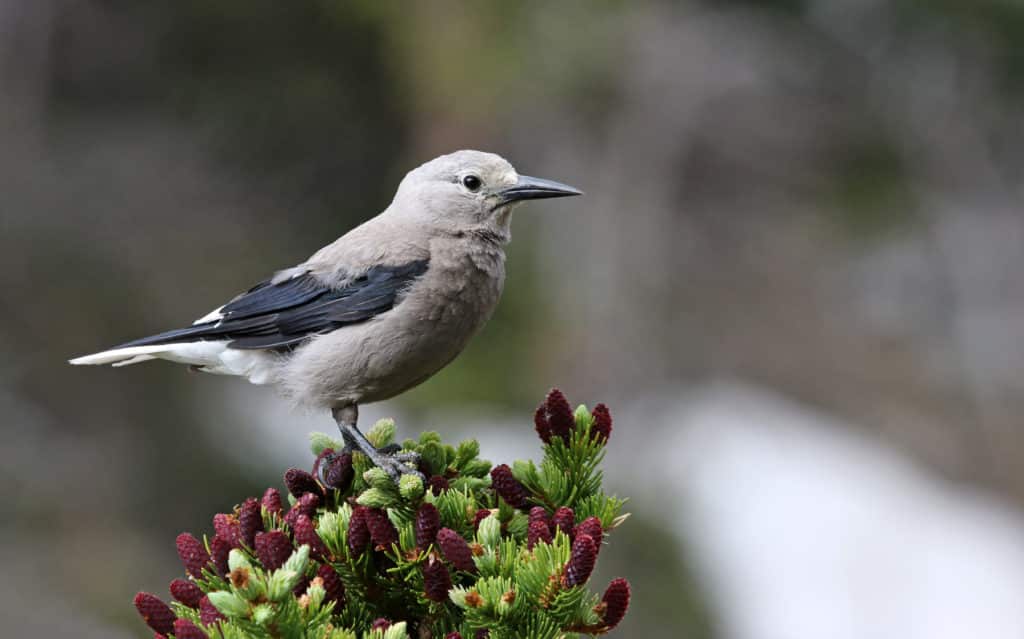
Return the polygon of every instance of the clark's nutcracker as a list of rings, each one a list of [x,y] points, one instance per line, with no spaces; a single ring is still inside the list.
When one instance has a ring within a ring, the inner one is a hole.
[[[494,154],[465,150],[434,159],[408,173],[386,210],[315,253],[302,264],[279,272],[189,326],[122,344],[109,350],[71,360],[71,364],[109,364],[120,366],[158,359],[187,364],[199,371],[245,377],[254,384],[274,384],[297,403],[331,410],[348,447],[360,450],[394,477],[411,472],[410,457],[374,448],[357,428],[358,405],[388,399],[422,383],[454,359],[493,313],[502,291],[505,274],[504,245],[509,241],[512,210],[523,200],[581,195],[581,191],[557,182],[519,175],[507,161]]]

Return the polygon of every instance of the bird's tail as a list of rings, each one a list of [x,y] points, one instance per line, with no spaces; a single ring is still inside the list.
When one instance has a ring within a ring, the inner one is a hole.
[[[162,359],[180,363],[202,366],[220,364],[220,354],[225,350],[225,342],[203,341],[163,344],[119,347],[71,359],[69,363],[75,365],[104,365],[109,364],[116,367],[134,364],[157,359]]]

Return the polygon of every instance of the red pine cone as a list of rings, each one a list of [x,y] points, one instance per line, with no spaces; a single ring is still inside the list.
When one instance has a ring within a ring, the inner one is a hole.
[[[254,546],[256,555],[264,569],[269,571],[279,569],[290,556],[293,550],[292,545],[288,537],[284,532],[277,530],[263,533],[257,533],[254,540]]]
[[[228,574],[228,559],[230,551],[232,547],[229,541],[219,536],[215,536],[210,543],[210,552],[216,572],[216,573],[222,577]]]
[[[176,544],[177,552],[188,574],[196,578],[202,578],[202,569],[210,562],[210,556],[203,545],[199,540],[189,533],[181,533],[176,539]]]
[[[194,583],[185,579],[178,578],[171,581],[169,589],[172,597],[181,603],[192,608],[198,608],[199,602],[203,595],[202,590]]]
[[[354,472],[351,453],[344,452],[329,459],[323,473],[324,482],[329,487],[340,491],[344,491],[348,489],[354,477]]]
[[[567,587],[579,586],[586,583],[594,568],[597,556],[597,549],[592,538],[586,535],[581,535],[573,541],[571,549],[570,558],[566,566],[563,581]]]
[[[428,599],[437,602],[444,602],[448,600],[448,593],[452,586],[451,576],[447,568],[443,562],[431,556],[428,561],[422,568],[425,594]]]
[[[440,495],[444,491],[448,490],[450,487],[449,481],[444,477],[440,475],[434,475],[429,478],[428,483],[432,493],[435,497]]]
[[[208,635],[191,621],[187,619],[176,619],[173,625],[173,632],[175,639],[208,639]]]
[[[284,475],[284,481],[288,490],[295,498],[299,498],[307,493],[312,493],[321,498],[324,496],[323,490],[312,474],[297,468],[289,468]]]
[[[518,508],[525,506],[528,497],[528,493],[525,488],[513,475],[509,466],[504,464],[494,467],[491,471],[492,485],[497,494],[503,498],[509,505]]]
[[[552,517],[552,533],[560,530],[570,539],[572,539],[575,520],[575,516],[573,510],[567,507],[558,507]]]
[[[276,488],[268,488],[263,495],[261,502],[262,507],[267,510],[268,513],[275,513],[280,514],[283,510],[283,505],[280,493]]]
[[[156,596],[145,592],[138,592],[134,598],[133,602],[138,612],[146,624],[157,633],[166,634],[172,633],[175,615],[169,606]]]
[[[307,575],[302,575],[297,583],[297,585],[293,588],[292,592],[295,597],[300,597],[305,594],[312,580]]]
[[[552,434],[551,427],[547,415],[546,404],[541,404],[536,410],[534,416],[535,431],[544,444],[549,444],[551,440]]]
[[[576,526],[573,532],[574,538],[583,535],[591,536],[599,552],[603,538],[603,529],[600,520],[596,517],[592,516],[587,518],[582,522]]]
[[[455,632],[451,632],[446,635],[444,639],[463,639],[460,633],[456,631]]]
[[[475,512],[472,523],[473,525],[474,531],[478,530],[479,525],[482,521],[492,514],[490,509],[480,509]]]
[[[321,561],[328,553],[327,548],[316,532],[316,528],[311,519],[303,514],[299,514],[293,527],[294,538],[296,546],[307,545],[310,547],[310,556]]]
[[[213,605],[208,596],[203,596],[200,602],[199,608],[200,610],[200,621],[204,626],[208,626],[222,620],[227,618]]]
[[[572,409],[566,398],[562,392],[556,388],[551,390],[548,395],[544,405],[546,409],[547,418],[552,435],[567,440],[575,426],[575,420]]]
[[[393,544],[398,543],[398,532],[394,525],[388,517],[386,511],[379,509],[367,508],[365,511],[365,519],[374,546],[379,550],[389,550]]]
[[[443,528],[438,532],[436,541],[443,556],[457,570],[475,573],[477,569],[472,558],[472,552],[467,543],[458,533],[449,528]]]
[[[241,540],[248,548],[253,548],[256,534],[264,530],[260,504],[253,498],[249,498],[245,500],[240,508],[238,517],[239,521],[239,528]]]
[[[474,639],[486,639],[490,636],[489,634],[489,630],[485,629],[480,629],[474,632]]]
[[[603,440],[606,444],[609,439],[612,431],[612,425],[613,421],[609,410],[605,404],[599,403],[594,408],[591,413],[593,421],[591,428],[591,433],[593,437]]]
[[[414,528],[415,532],[415,540],[417,548],[424,550],[433,543],[440,528],[440,515],[438,510],[433,504],[427,503],[423,503],[417,511]]]
[[[356,558],[361,556],[371,539],[366,517],[366,508],[362,506],[356,506],[350,518],[347,536],[347,542],[350,554]]]
[[[326,594],[325,601],[333,601],[337,603],[335,609],[336,613],[344,604],[345,600],[345,589],[343,583],[338,574],[333,567],[328,564],[324,564],[319,567],[317,574],[322,580]]]
[[[551,543],[552,537],[550,529],[547,523],[541,520],[534,520],[529,522],[527,534],[527,546],[531,551],[538,542]]]
[[[218,513],[213,518],[213,524],[216,536],[220,537],[229,543],[230,548],[234,548],[239,546],[240,536],[239,520],[232,514]]]
[[[374,620],[371,624],[371,630],[387,630],[391,625],[391,621],[386,618],[381,617]]]
[[[544,507],[540,506],[536,506],[530,509],[528,519],[529,522],[538,521],[543,521],[550,529],[551,525],[551,518]]]
[[[617,578],[612,580],[601,598],[605,607],[602,619],[607,629],[611,629],[617,626],[622,620],[626,614],[629,605],[631,593],[629,584],[627,580],[623,578]]]

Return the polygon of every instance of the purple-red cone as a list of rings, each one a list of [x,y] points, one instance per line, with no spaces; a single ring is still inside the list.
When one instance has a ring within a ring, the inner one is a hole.
[[[284,475],[284,481],[286,486],[289,491],[295,498],[299,498],[307,493],[312,493],[321,498],[324,496],[323,490],[312,474],[304,470],[296,468],[289,468]]]
[[[434,475],[429,478],[428,483],[432,493],[435,497],[439,495],[450,488],[449,481],[444,477],[440,475]]]
[[[478,530],[480,523],[489,516],[491,515],[491,510],[487,509],[478,509],[474,514],[472,523],[474,531]]]
[[[423,550],[430,546],[434,541],[440,528],[440,515],[438,510],[433,504],[427,503],[423,503],[417,511],[414,528],[416,547]]]
[[[210,556],[203,545],[199,540],[189,533],[181,533],[176,539],[176,546],[177,552],[188,574],[196,578],[202,578],[202,569],[210,562]]]
[[[230,548],[238,547],[241,538],[239,522],[238,518],[232,514],[218,513],[213,518],[213,524],[216,536],[221,538],[228,543]]]
[[[571,587],[582,585],[588,580],[595,566],[597,555],[597,549],[592,538],[586,535],[580,535],[574,540],[571,548],[570,557],[566,567],[563,579],[566,586]]]
[[[387,630],[391,626],[391,622],[389,619],[381,617],[383,618],[378,618],[372,621],[370,630]]]
[[[540,506],[536,506],[530,509],[528,517],[528,522],[539,521],[544,522],[550,529],[551,523],[551,518],[544,507]]]
[[[455,569],[468,572],[476,572],[476,567],[472,557],[472,552],[467,543],[458,533],[449,528],[443,528],[438,532],[436,541],[443,556]]]
[[[612,431],[612,425],[613,421],[609,410],[605,404],[599,403],[594,408],[591,413],[592,419],[591,433],[593,437],[603,440],[606,444],[609,439]]]
[[[283,510],[283,505],[280,493],[276,488],[268,488],[263,495],[261,502],[262,507],[267,510],[268,513],[273,513],[280,514]]]
[[[262,532],[264,529],[260,505],[254,498],[247,498],[240,507],[238,518],[239,522],[239,529],[241,541],[249,548],[253,548],[255,536],[258,532]]]
[[[324,564],[319,567],[317,574],[323,582],[323,586],[326,593],[326,600],[336,602],[336,610],[345,604],[345,591],[343,583],[334,568],[328,564]]]
[[[170,583],[169,590],[173,598],[186,606],[193,608],[198,608],[199,602],[203,596],[203,592],[196,584],[185,579],[177,578]]]
[[[547,415],[546,404],[541,404],[536,410],[534,416],[534,421],[535,429],[542,442],[546,444],[550,443],[552,435],[551,427]]]
[[[133,602],[138,612],[148,626],[158,633],[170,635],[173,631],[174,613],[169,606],[156,596],[145,592],[138,592],[134,598]]]
[[[350,553],[353,557],[360,557],[371,540],[370,533],[366,519],[366,508],[362,506],[356,506],[354,509],[349,521],[349,526],[347,534],[347,542]]]
[[[200,601],[199,610],[200,608],[200,620],[203,625],[207,626],[227,618],[212,604],[208,596],[204,596]]]
[[[563,393],[556,388],[550,391],[545,401],[544,405],[551,435],[567,441],[575,425],[575,420],[572,409]]]
[[[173,627],[173,632],[175,639],[208,639],[208,635],[191,621],[183,618],[175,620]]]
[[[308,492],[301,496],[295,504],[284,517],[284,521],[290,526],[294,526],[294,521],[300,514],[310,518],[314,517],[317,509],[321,503],[321,499],[318,495]]]
[[[276,570],[282,566],[292,553],[292,544],[284,532],[277,530],[263,533],[259,533],[255,536],[254,543],[256,555],[265,570]]]
[[[596,517],[592,516],[587,518],[575,527],[573,533],[574,538],[583,535],[587,535],[591,537],[599,552],[603,538],[603,529],[600,520]]]
[[[631,593],[628,581],[623,578],[616,578],[609,585],[602,597],[602,602],[604,609],[602,620],[607,629],[612,629],[620,623],[626,614],[629,605]]]
[[[504,463],[495,467],[491,471],[492,485],[496,493],[500,496],[511,506],[518,508],[525,506],[528,497],[528,493],[524,486],[514,477],[509,466]]]
[[[328,459],[327,464],[323,472],[324,481],[328,487],[341,491],[347,490],[351,483],[354,477],[354,469],[352,463],[352,453],[344,452]]]
[[[232,548],[231,542],[219,536],[215,536],[210,543],[210,552],[216,572],[216,573],[222,577],[228,574],[228,559],[230,551]]]
[[[431,556],[422,568],[425,594],[428,599],[437,602],[445,602],[448,598],[448,593],[452,586],[451,576],[447,568],[443,562]]]
[[[527,534],[527,545],[528,549],[532,550],[536,544],[540,542],[551,543],[552,537],[550,528],[546,522],[542,520],[534,520],[529,522]]]
[[[393,544],[398,542],[398,532],[384,510],[371,508],[365,509],[365,516],[366,524],[369,530],[371,539],[375,547],[379,550],[389,550]]]
[[[456,631],[448,633],[445,637],[445,639],[463,639],[461,634]]]
[[[575,515],[572,509],[565,507],[559,507],[554,513],[552,517],[552,533],[561,530],[569,539],[573,539],[573,532],[575,520]]]
[[[296,546],[307,545],[310,547],[310,556],[316,559],[323,559],[328,553],[327,549],[323,542],[317,534],[315,526],[310,518],[301,513],[297,518],[293,529],[295,542]]]

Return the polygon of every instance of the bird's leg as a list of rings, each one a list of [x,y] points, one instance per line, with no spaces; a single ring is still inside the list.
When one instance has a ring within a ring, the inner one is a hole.
[[[422,476],[415,467],[420,457],[413,451],[403,451],[400,447],[393,445],[377,449],[357,428],[358,408],[354,403],[331,410],[333,415],[345,442],[346,448],[358,451],[364,454],[378,467],[384,470],[396,481],[402,474],[414,474]]]

